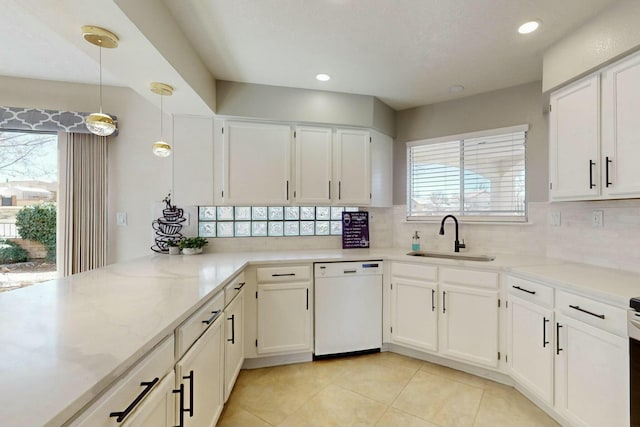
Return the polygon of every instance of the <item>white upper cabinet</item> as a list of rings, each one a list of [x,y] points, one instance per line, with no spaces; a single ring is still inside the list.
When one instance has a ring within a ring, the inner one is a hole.
[[[222,149],[223,162],[221,200],[228,205],[288,205],[292,197],[291,188],[291,128],[287,125],[264,124],[226,121],[221,131],[223,144]]]
[[[602,168],[603,172],[602,185],[602,190],[605,195],[616,198],[637,197],[640,193],[640,121],[637,116],[640,111],[640,55],[634,55],[607,69],[602,75]]]
[[[370,205],[374,207],[391,207],[393,204],[393,142],[392,138],[388,136],[375,131],[371,131],[371,146],[370,150],[371,160],[371,190],[372,196]]]
[[[357,130],[338,129],[335,134],[334,147],[333,187],[332,191],[338,194],[332,194],[334,204],[365,206],[369,205],[371,201],[371,168],[370,147],[371,137],[369,131]]]
[[[550,101],[550,197],[552,201],[589,199],[598,198],[600,191],[599,173],[600,167],[600,132],[599,121],[600,105],[599,101],[600,89],[600,80],[599,75],[594,75],[573,84],[551,94]]]
[[[296,173],[295,182],[295,201],[300,204],[331,204],[332,156],[332,128],[296,127],[295,134],[295,144],[296,156],[295,169]]]
[[[214,196],[213,157],[213,121],[211,117],[189,116],[173,116],[173,166],[174,170],[173,193],[172,198],[177,205],[212,205]]]

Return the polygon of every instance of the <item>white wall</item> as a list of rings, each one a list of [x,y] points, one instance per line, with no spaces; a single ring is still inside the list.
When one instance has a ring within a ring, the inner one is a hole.
[[[640,0],[620,0],[576,30],[553,45],[543,55],[543,91],[547,92],[593,71],[597,68],[607,63],[612,62],[636,49],[640,46]]]
[[[109,199],[108,203],[109,215],[108,235],[109,243],[108,263],[127,260],[150,253],[152,210],[154,202],[161,201],[171,189],[171,158],[161,159],[152,155],[150,146],[160,137],[159,109],[128,88],[104,87],[103,111],[118,116],[119,134],[109,138]],[[4,77],[0,77],[0,104],[6,106],[92,112],[98,109],[98,90],[97,86]],[[115,226],[115,212],[127,212],[128,226]],[[171,120],[167,115],[164,122],[165,139],[171,142]]]

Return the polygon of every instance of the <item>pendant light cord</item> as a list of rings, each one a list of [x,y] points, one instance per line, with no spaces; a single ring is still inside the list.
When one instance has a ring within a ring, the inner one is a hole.
[[[101,115],[103,113],[102,106],[102,64],[101,66],[102,58],[102,46],[99,46],[99,91],[100,107],[100,111]]]
[[[163,96],[162,94],[160,95],[161,99],[161,104],[160,115],[161,133],[160,139],[161,141],[165,140],[163,138]]]

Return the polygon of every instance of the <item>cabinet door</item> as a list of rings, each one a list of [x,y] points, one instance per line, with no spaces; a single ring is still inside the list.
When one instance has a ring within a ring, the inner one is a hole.
[[[126,420],[122,425],[124,427],[171,427],[175,426],[176,409],[176,399],[177,395],[174,392],[175,376],[172,370],[154,389],[143,401],[140,405]]]
[[[329,204],[331,200],[332,148],[332,130],[328,128],[297,127],[295,134],[296,162],[296,175],[295,198],[299,204]]]
[[[244,301],[244,291],[241,290],[225,310],[225,320],[226,324],[225,331],[225,389],[224,400],[227,401],[232,390],[244,360],[244,317],[243,313]]]
[[[617,336],[563,315],[556,314],[556,328],[558,332],[556,347],[556,410],[575,426],[630,426],[629,391],[629,372],[628,339]]]
[[[602,75],[602,110],[602,145],[603,191],[607,196],[624,197],[637,197],[640,193],[640,122],[637,115],[640,110],[640,55],[634,55],[609,69]]]
[[[179,205],[210,205],[214,202],[213,147],[213,119],[208,117],[186,116],[175,116],[173,120],[173,201]]]
[[[429,282],[395,277],[392,279],[391,302],[391,339],[395,343],[422,350],[437,351],[437,319],[438,315],[437,302],[437,284]]]
[[[595,75],[553,93],[550,99],[550,178],[551,185],[550,196],[552,200],[593,199],[598,197],[600,193],[600,145],[600,120],[599,75]]]
[[[184,424],[178,423],[186,427],[214,427],[223,408],[224,396],[223,390],[224,384],[224,343],[223,316],[219,317],[196,342],[185,355],[176,365],[176,383],[178,389],[182,385],[184,389],[184,407],[182,413]],[[181,411],[178,407],[178,418]]]
[[[508,361],[512,376],[525,387],[550,405],[553,405],[553,351],[554,347],[553,336],[553,312],[550,310],[516,297],[510,297],[508,304]]]
[[[308,282],[295,282],[283,284],[267,284],[258,286],[258,354],[311,351],[310,304],[310,287]]]
[[[440,352],[444,355],[461,360],[491,367],[497,367],[498,345],[498,291],[451,285],[440,284],[440,332],[439,336]]]
[[[361,206],[370,204],[371,198],[370,146],[370,135],[369,131],[338,129],[336,133],[334,156],[334,190],[333,203]]]
[[[223,131],[223,147],[224,165],[223,182],[223,199],[225,204],[234,205],[280,205],[289,204],[290,198],[291,131],[289,126],[234,122],[226,122]]]

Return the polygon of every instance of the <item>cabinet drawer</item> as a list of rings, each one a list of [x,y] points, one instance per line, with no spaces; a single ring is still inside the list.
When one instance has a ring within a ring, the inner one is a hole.
[[[417,264],[400,263],[394,262],[391,266],[391,275],[395,277],[402,277],[411,278],[419,280],[437,281],[437,267],[425,265]]]
[[[257,267],[257,283],[272,283],[276,282],[280,283],[284,282],[303,281],[311,280],[311,269],[310,265],[289,265],[291,266]]]
[[[627,314],[626,310],[616,307],[585,297],[562,291],[556,291],[556,309],[566,315],[596,327],[613,333],[623,337],[627,337]]]
[[[224,307],[224,292],[220,292],[215,296],[200,309],[179,326],[175,331],[176,341],[176,360],[181,358],[184,354],[200,336],[213,322],[217,316],[221,315]]]
[[[532,281],[512,276],[506,276],[506,285],[509,293],[522,299],[526,300],[545,306],[552,308],[553,306],[553,297],[554,291],[551,287]]]
[[[498,288],[498,274],[493,272],[448,268],[440,268],[440,282],[445,283],[490,288]]]
[[[174,358],[174,338],[170,336],[152,350],[127,373],[105,392],[96,402],[83,412],[67,426],[80,427],[95,427],[120,426],[123,420],[117,421],[117,417],[110,417],[111,412],[124,412],[143,392],[145,397],[157,387],[163,377],[173,368]],[[131,411],[135,410],[144,400],[143,398]]]
[[[244,271],[238,275],[226,286],[224,291],[225,303],[225,307],[234,299],[237,294],[241,291],[245,284],[245,278]]]

